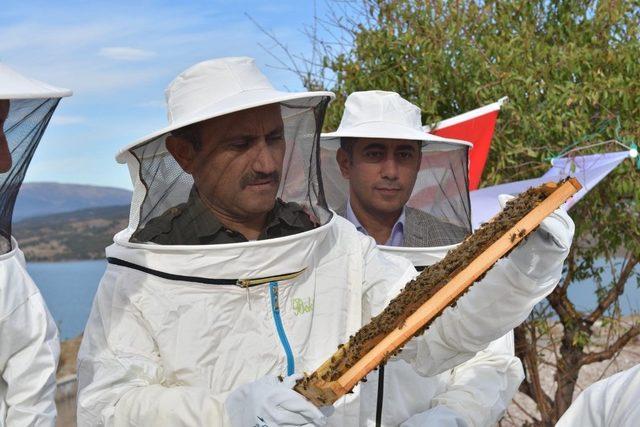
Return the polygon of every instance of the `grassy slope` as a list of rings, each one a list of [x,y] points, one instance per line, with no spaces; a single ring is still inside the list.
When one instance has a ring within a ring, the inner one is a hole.
[[[19,242],[20,247],[29,261],[58,261],[92,259],[104,258],[104,248],[110,244],[115,233],[125,228],[128,222],[129,206],[109,206],[108,207],[84,209],[72,212],[31,218],[19,222],[13,226],[13,234]]]

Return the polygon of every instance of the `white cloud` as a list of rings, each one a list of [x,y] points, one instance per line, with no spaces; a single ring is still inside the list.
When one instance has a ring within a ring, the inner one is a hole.
[[[50,123],[53,125],[66,125],[77,124],[85,122],[85,118],[81,116],[63,115],[53,115]]]
[[[139,61],[149,59],[155,56],[157,54],[155,52],[146,50],[138,49],[130,47],[107,47],[100,49],[99,55],[112,59],[118,60],[129,61]]]

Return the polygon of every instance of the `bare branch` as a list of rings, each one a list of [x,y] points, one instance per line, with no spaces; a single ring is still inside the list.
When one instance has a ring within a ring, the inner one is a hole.
[[[540,421],[536,416],[528,412],[516,399],[512,400],[512,401],[516,406],[521,411],[535,423],[539,423]]]
[[[527,361],[527,356],[531,350],[531,346],[535,345],[533,340],[529,341],[526,336],[525,324],[517,326],[514,330],[515,352],[516,356],[522,360],[525,373],[525,380],[520,385],[519,390],[530,398],[535,399],[535,394],[533,390],[530,378],[532,377],[526,373],[530,370]]]
[[[631,328],[624,334],[617,339],[618,340],[604,350],[599,352],[593,352],[584,354],[580,360],[580,365],[585,365],[610,359],[618,352],[632,339],[640,334],[640,324],[637,324]]]
[[[538,366],[538,359],[536,331],[535,325],[531,322],[527,322],[517,327],[514,332],[516,355],[521,358],[526,375],[526,380],[520,385],[520,390],[536,402],[542,414],[547,413],[553,406],[553,402],[550,397],[546,394],[542,386]],[[525,328],[529,328],[530,339],[527,339],[527,332]]]
[[[301,32],[311,43],[311,52],[306,54],[294,53],[271,31],[262,26],[257,20],[247,13],[245,15],[274,45],[270,46],[258,45],[276,62],[276,66],[268,65],[270,68],[288,71],[294,73],[305,87],[316,90],[318,85],[328,89],[336,84],[337,80],[333,75],[333,70],[325,65],[325,59],[329,59],[329,63],[339,55],[347,54],[354,45],[355,37],[361,21],[369,18],[366,6],[369,0],[351,1],[330,0],[326,5],[328,10],[323,17],[318,16],[315,0],[314,2],[313,24],[304,28]],[[318,35],[321,28],[322,36]]]
[[[617,301],[619,297],[624,291],[626,283],[639,261],[634,255],[630,254],[624,265],[619,277],[614,286],[609,290],[607,294],[599,303],[596,309],[586,317],[586,322],[591,325],[602,316],[602,315],[613,303]]]
[[[568,298],[564,290],[556,288],[547,297],[547,299],[560,318],[561,323],[566,327],[567,325],[572,324],[581,323],[580,321],[582,316],[576,309],[573,303]]]
[[[245,12],[245,16],[252,21],[257,28],[277,45],[284,53],[290,61],[289,70],[295,72],[299,77],[304,78],[305,74],[301,72],[296,62],[292,56],[287,46],[282,43],[276,36],[267,30],[256,20],[249,14]],[[275,56],[276,55],[271,54],[271,56],[279,62],[285,67],[288,66],[284,62]],[[270,51],[261,46],[264,50],[268,52]]]
[[[552,362],[548,360],[543,359],[539,362],[544,365],[549,366],[557,370],[558,368],[558,367],[557,363]]]
[[[607,371],[617,359],[619,357],[620,353],[619,351],[616,355],[609,360],[607,365],[602,369],[598,378],[596,378],[594,382],[601,380],[605,375],[605,374]]]
[[[572,244],[569,253],[565,262],[567,266],[567,273],[561,283],[557,287],[562,293],[566,293],[569,285],[573,280],[575,273],[575,261],[576,245]]]
[[[284,70],[291,71],[295,72],[296,74],[299,73],[295,70],[292,70],[291,66],[287,64],[283,61],[269,49],[261,43],[257,43],[259,47],[261,47],[264,51],[281,65],[282,66],[278,67],[271,65],[267,66],[271,68]]]

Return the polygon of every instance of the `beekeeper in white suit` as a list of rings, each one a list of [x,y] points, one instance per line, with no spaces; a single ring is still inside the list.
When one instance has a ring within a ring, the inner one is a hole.
[[[439,137],[422,131],[421,110],[394,92],[380,91],[365,91],[351,93],[346,100],[344,113],[337,131],[321,135],[323,178],[330,206],[356,226],[362,233],[374,236],[381,251],[410,259],[419,270],[440,260],[471,233],[468,181],[468,153],[471,143]],[[370,375],[362,391],[362,425],[448,425],[483,426],[494,425],[503,414],[524,376],[520,360],[514,356],[513,334],[509,332],[466,362],[435,377],[418,376],[410,365],[401,360],[391,360],[384,369]],[[557,212],[559,219],[570,225],[571,221],[564,212]],[[556,252],[553,256],[559,267],[564,257]]]
[[[57,328],[38,289],[27,272],[24,257],[15,239],[11,237],[12,213],[16,198],[30,162],[51,117],[61,97],[70,96],[71,92],[25,77],[4,64],[0,63],[0,426],[54,426],[56,417],[54,397],[56,385],[55,377],[59,353],[59,341]]]
[[[333,94],[326,92],[287,93],[275,90],[250,58],[223,58],[198,63],[180,74],[167,88],[169,126],[124,148],[117,159],[128,164],[135,185],[129,227],[115,236],[113,245],[107,248],[108,266],[96,296],[79,354],[78,424],[83,425],[320,425],[357,426],[359,422],[359,389],[337,401],[334,411],[321,411],[292,389],[297,373],[316,369],[371,316],[377,314],[416,272],[409,261],[383,255],[371,240],[327,208],[319,174],[319,137],[326,106]],[[445,312],[423,336],[411,341],[402,354],[418,372],[432,376],[468,359],[523,320],[536,302],[553,289],[557,277],[534,280],[529,274],[537,265],[506,265],[510,282],[485,286],[467,294],[470,303]],[[524,248],[535,255],[537,246]],[[485,312],[477,308],[484,301]]]
[[[640,418],[640,369],[640,364],[616,374],[592,384],[579,395],[560,419],[556,425],[558,427],[636,427]]]

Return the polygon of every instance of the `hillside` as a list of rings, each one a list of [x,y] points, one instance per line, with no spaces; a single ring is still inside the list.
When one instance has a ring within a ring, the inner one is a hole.
[[[67,212],[71,212],[83,209],[109,206],[126,205],[131,201],[131,191],[119,188],[87,185],[68,184],[43,182],[23,183],[14,208],[13,219],[14,223],[27,218]]]
[[[28,261],[59,261],[104,258],[104,248],[112,243],[114,234],[128,226],[129,205],[121,205],[86,209],[25,219],[13,224],[13,234],[17,239]]]

